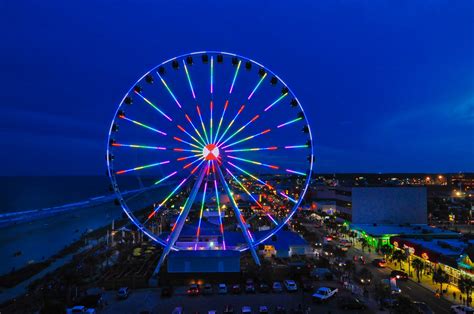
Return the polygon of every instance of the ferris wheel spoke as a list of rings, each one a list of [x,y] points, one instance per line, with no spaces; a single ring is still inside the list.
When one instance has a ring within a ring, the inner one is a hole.
[[[187,67],[186,64],[185,60],[183,58],[183,64],[187,78],[188,82],[193,98],[194,99],[196,99],[195,91],[194,90],[190,75]]]
[[[118,175],[130,172],[135,171],[141,170],[153,167],[170,163],[169,159],[168,161],[164,161],[156,163],[140,166],[128,169],[122,170],[116,172],[114,173]]]
[[[240,60],[239,60],[235,71],[231,85],[229,91],[229,95],[232,94],[237,77],[239,72],[242,61]]]
[[[197,154],[184,157],[180,157],[175,160],[180,161],[181,161],[193,158],[197,158],[202,156],[202,152],[201,154]]]
[[[222,113],[219,121],[217,130],[215,135],[214,142],[216,141],[219,135],[220,130],[221,128],[225,113],[227,109],[229,102],[227,99],[224,105]]]
[[[198,149],[202,149],[202,147],[200,147],[194,144],[184,140],[178,137],[174,136],[173,139],[175,139],[175,140],[189,145],[193,147]]]
[[[276,146],[271,146],[271,147],[253,148],[247,148],[235,149],[225,150],[223,151],[227,153],[232,152],[250,152],[255,151],[272,150],[276,150],[279,148]]]
[[[253,135],[249,136],[245,138],[232,143],[227,145],[221,148],[223,149],[225,149],[241,143],[252,139],[259,136],[270,132],[271,130],[272,129],[267,129],[263,131]],[[220,148],[222,147],[218,147]]]
[[[266,216],[277,226],[279,225],[278,223],[267,210],[265,210],[262,204],[258,201],[255,198],[248,190],[238,178],[227,168],[225,168],[226,170],[245,192],[257,205],[263,211],[264,211]]]
[[[245,107],[245,105],[242,105],[234,117],[230,122],[226,128],[223,133],[217,141],[218,144],[227,133],[234,123],[238,117]]]
[[[218,147],[219,146],[223,145],[234,137],[242,131],[250,124],[257,120],[260,116],[257,114],[250,120],[236,131],[231,135],[225,139],[222,143],[217,143]]]
[[[304,117],[300,117],[293,119],[289,121],[282,123],[281,124],[277,126],[277,128],[281,128],[288,125],[302,120],[303,118]]]
[[[275,105],[285,98],[288,94],[288,92],[287,92],[283,94],[268,106],[264,109],[264,112],[268,111],[270,109]]]
[[[266,167],[277,170],[280,169],[284,169],[286,172],[299,175],[306,176],[307,174],[303,172],[290,169],[283,167],[268,164],[253,160],[243,158],[230,155],[227,155],[227,157],[233,159],[238,160],[249,163],[261,166]]]
[[[213,110],[214,104],[212,100],[210,102],[210,126],[209,130],[210,130],[209,134],[210,142],[208,143],[212,143],[213,141]]]
[[[214,187],[215,191],[216,203],[217,208],[219,217],[220,232],[222,237],[223,247],[224,250],[226,250],[226,244],[225,240],[224,229],[222,219],[222,215],[220,207],[220,202],[218,189],[217,182],[217,176],[215,168],[215,163],[216,162],[212,161],[213,174],[214,178]]]
[[[185,128],[180,125],[177,125],[178,129],[179,129],[186,134],[197,144],[205,146],[204,140],[203,142],[201,142],[188,132]]]
[[[211,143],[210,142],[206,129],[201,113],[199,105],[197,105],[196,108],[201,124],[203,132],[204,132],[204,137],[207,143]]]
[[[173,122],[172,118],[171,118],[160,109],[153,103],[145,97],[139,92],[135,90],[134,93],[139,96],[148,104],[157,111],[163,116],[171,122],[172,120]]]
[[[185,222],[200,186],[201,186],[204,177],[206,173],[206,167],[203,167],[198,177],[184,206],[172,228],[169,236],[167,240],[167,244],[164,249],[159,261],[157,268],[159,269],[172,248],[173,247],[181,232]]]
[[[250,100],[254,94],[260,86],[265,78],[267,77],[267,73],[265,72],[266,73],[262,75],[261,79],[260,79],[255,87],[250,94],[247,99]]]
[[[201,229],[201,225],[204,207],[205,205],[206,195],[208,182],[205,182],[204,187],[204,189],[201,203],[200,210],[198,225],[196,232],[196,239],[195,243],[194,250],[197,250],[197,245],[198,247],[200,233]],[[208,161],[207,170],[208,172],[209,170],[209,163]]]
[[[122,114],[118,116],[120,117],[119,118],[130,122],[136,125],[140,126],[144,128],[160,134],[165,136],[168,134],[166,133],[143,123],[129,118]]]
[[[115,143],[110,144],[115,147],[122,147],[135,148],[142,149],[161,150],[168,150],[170,149],[165,147],[151,146],[135,144],[131,144]]]
[[[214,59],[211,55],[210,66],[210,94],[212,95],[214,91]]]
[[[167,83],[163,78],[157,71],[156,73],[160,79],[162,83],[166,89],[177,105],[180,109],[182,109],[182,105],[181,105],[176,97],[170,88]]]
[[[199,137],[202,143],[203,142],[204,144],[205,140],[204,138],[199,131],[195,126],[188,114],[185,114],[185,117],[188,122],[192,127],[196,133]]]
[[[266,182],[265,182],[251,173],[244,169],[229,161],[226,162],[241,172],[245,174],[256,181],[263,185],[268,187],[270,189],[275,191],[279,194],[292,202],[296,204],[297,202],[296,200],[290,197],[281,191],[277,189],[271,185]]]
[[[226,181],[223,173],[220,166],[217,166],[216,168],[221,180],[223,186],[229,198],[232,207],[234,211],[234,214],[238,222],[244,236],[247,242],[248,246],[255,261],[257,265],[261,265],[257,254],[254,245],[254,241],[253,237],[239,208],[233,197],[232,193]]]

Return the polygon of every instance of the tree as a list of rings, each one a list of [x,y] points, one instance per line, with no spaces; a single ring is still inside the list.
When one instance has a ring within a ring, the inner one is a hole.
[[[443,283],[447,283],[448,281],[448,276],[446,272],[444,271],[439,267],[433,274],[433,279],[435,282],[440,284],[440,294],[442,294],[443,290],[443,286],[442,288]]]
[[[471,294],[474,289],[474,281],[471,279],[465,276],[462,276],[459,280],[458,282],[458,286],[461,292],[462,293],[466,294],[466,305],[470,305],[470,300]]]
[[[388,259],[386,258],[390,256],[393,254],[393,250],[391,246],[387,244],[386,244],[382,246],[381,246],[380,250],[384,257],[384,259]]]
[[[418,281],[419,283],[420,281],[420,276],[424,268],[424,264],[420,259],[416,258],[414,258],[411,264],[416,273],[416,274]]]
[[[368,245],[368,242],[366,238],[360,238],[359,241],[361,245],[362,249],[363,253],[365,249]]]
[[[407,256],[406,255],[403,251],[399,250],[395,250],[392,255],[392,259],[398,262],[399,264],[400,269],[402,269],[402,262],[405,262],[407,260]]]

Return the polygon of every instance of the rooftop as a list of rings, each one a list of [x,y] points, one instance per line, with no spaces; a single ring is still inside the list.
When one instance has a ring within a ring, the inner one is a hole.
[[[351,224],[351,228],[358,230],[363,231],[372,236],[397,235],[408,235],[441,236],[456,237],[460,237],[460,233],[449,230],[433,227],[425,224],[415,225],[382,224]]]

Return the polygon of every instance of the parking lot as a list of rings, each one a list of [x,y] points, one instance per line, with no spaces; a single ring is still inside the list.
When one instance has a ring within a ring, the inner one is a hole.
[[[208,313],[208,311],[214,310],[218,313],[222,313],[226,306],[230,305],[234,309],[234,313],[241,313],[242,306],[250,306],[253,313],[257,313],[260,306],[264,305],[268,307],[270,313],[275,313],[276,307],[283,307],[288,314],[299,308],[303,310],[303,313],[338,313],[344,311],[338,307],[337,299],[333,299],[324,304],[313,304],[311,300],[311,293],[299,291],[292,293],[285,292],[275,293],[233,294],[220,295],[215,293],[210,295],[186,296],[186,287],[177,287],[171,297],[160,297],[161,293],[160,289],[147,289],[132,291],[127,299],[123,300],[116,299],[115,291],[110,291],[105,293],[104,298],[107,304],[99,313],[139,313],[142,311],[148,311],[151,313],[172,313],[176,307],[182,307],[185,313]],[[352,313],[376,313],[370,310],[360,311],[352,311]],[[344,290],[338,294],[348,294]]]

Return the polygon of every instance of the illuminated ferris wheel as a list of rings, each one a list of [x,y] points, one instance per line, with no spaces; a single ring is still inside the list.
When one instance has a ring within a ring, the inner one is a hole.
[[[159,266],[171,250],[250,250],[258,265],[259,261],[256,251],[257,246],[267,240],[287,223],[299,206],[309,185],[313,164],[313,146],[309,124],[300,103],[289,87],[274,73],[255,61],[235,54],[220,52],[196,52],[170,59],[147,72],[131,87],[118,106],[109,131],[107,154],[108,173],[119,203],[130,220],[151,239],[165,248]]]

